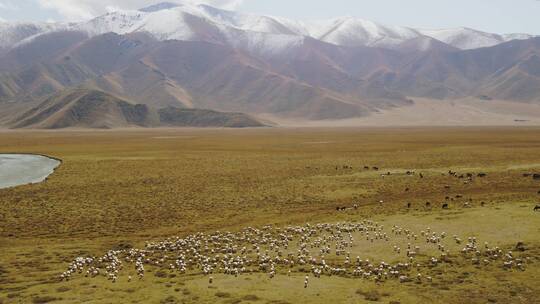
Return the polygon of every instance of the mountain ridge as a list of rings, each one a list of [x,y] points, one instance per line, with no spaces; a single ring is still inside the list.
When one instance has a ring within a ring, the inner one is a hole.
[[[398,26],[390,26],[354,17],[342,17],[325,20],[300,21],[279,17],[242,13],[220,9],[204,4],[195,5],[183,3],[162,2],[139,10],[114,11],[87,21],[66,24],[62,23],[0,23],[0,49],[8,49],[43,34],[55,31],[83,31],[91,35],[98,35],[110,32],[125,34],[143,31],[150,32],[157,40],[193,40],[210,39],[199,36],[211,30],[217,41],[238,46],[239,39],[258,40],[275,40],[268,44],[272,47],[283,42],[278,40],[292,40],[307,37],[342,46],[366,46],[392,48],[409,41],[423,37],[429,37],[459,49],[470,49],[492,46],[515,39],[527,39],[534,36],[527,34],[492,34],[464,27],[460,28],[432,30]],[[206,29],[201,28],[202,23]]]
[[[390,38],[384,40],[390,47],[346,43],[339,45],[308,36],[289,34],[308,31],[301,23],[285,19],[236,13],[205,6],[179,6],[166,3],[143,10],[150,12],[132,11],[120,18],[117,11],[91,20],[93,32],[76,24],[70,30],[52,31],[38,35],[0,53],[0,105],[13,111],[11,104],[16,104],[19,111],[27,110],[40,102],[76,88],[90,88],[152,109],[153,121],[157,121],[159,109],[169,108],[214,110],[220,112],[235,112],[258,117],[275,117],[285,120],[308,120],[312,121],[354,119],[413,105],[419,99],[433,99],[447,102],[467,98],[479,98],[484,101],[499,100],[515,103],[540,104],[540,37],[498,43],[493,46],[463,50],[424,35],[399,42],[398,35],[415,35],[416,31],[394,27],[378,28],[376,23],[362,22],[350,17],[344,24],[340,18],[330,22],[334,25],[330,30],[323,24],[310,29],[313,35],[326,35],[328,39],[341,39],[341,34],[360,26],[374,29],[364,33],[367,41],[382,33]],[[163,27],[154,29],[166,36],[160,37],[154,32],[133,30],[133,26],[149,25]],[[123,107],[108,102],[103,113],[120,113]],[[93,26],[101,20],[115,21],[114,28]],[[247,25],[268,32],[242,30]],[[126,121],[126,116],[116,114],[114,121]],[[185,39],[167,39],[179,34]],[[160,13],[147,19],[145,14]],[[167,20],[180,21],[171,26]],[[504,39],[490,34],[487,38]],[[169,34],[163,29],[174,29]],[[469,43],[465,38],[458,43]],[[219,23],[211,20],[221,18]]]

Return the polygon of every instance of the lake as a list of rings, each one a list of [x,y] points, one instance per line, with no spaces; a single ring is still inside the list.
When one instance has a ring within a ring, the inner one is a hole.
[[[58,160],[43,156],[38,155],[20,154],[0,154],[0,189],[41,182],[45,180],[59,166],[61,162]]]

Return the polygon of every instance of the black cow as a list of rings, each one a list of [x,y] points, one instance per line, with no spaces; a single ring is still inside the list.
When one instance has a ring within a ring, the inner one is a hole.
[[[449,204],[446,203],[442,205],[442,209],[449,209]]]
[[[536,205],[533,210],[536,212],[536,211],[540,211],[540,205]]]

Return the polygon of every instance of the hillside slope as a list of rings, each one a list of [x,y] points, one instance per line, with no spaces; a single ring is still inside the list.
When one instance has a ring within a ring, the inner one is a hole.
[[[83,89],[73,89],[64,91],[42,102],[6,123],[7,127],[16,128],[55,129],[68,128],[98,128],[102,129],[136,127],[155,127],[170,126],[193,127],[260,127],[265,125],[250,116],[240,113],[226,113],[208,110],[194,109],[182,109],[171,107],[160,109],[156,109],[140,104],[134,104],[99,90]]]

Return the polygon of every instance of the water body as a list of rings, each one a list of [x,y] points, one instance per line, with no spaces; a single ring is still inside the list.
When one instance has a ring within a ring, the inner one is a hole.
[[[61,162],[57,160],[43,156],[22,154],[0,154],[0,189],[41,182],[45,180],[59,166]]]

